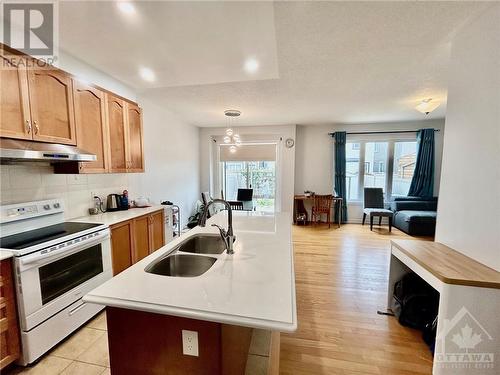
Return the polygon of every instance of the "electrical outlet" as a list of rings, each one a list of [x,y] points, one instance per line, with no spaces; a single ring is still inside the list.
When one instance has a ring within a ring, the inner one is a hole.
[[[198,357],[199,353],[198,346],[198,332],[194,331],[184,330],[182,330],[183,353],[185,355],[195,356]]]

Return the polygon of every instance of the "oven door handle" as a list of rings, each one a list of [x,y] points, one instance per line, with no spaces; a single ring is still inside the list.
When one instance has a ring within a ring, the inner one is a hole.
[[[109,229],[105,229],[97,234],[92,240],[86,240],[82,242],[77,242],[71,245],[65,246],[59,249],[54,250],[43,254],[40,252],[20,258],[20,263],[24,266],[43,260],[45,264],[46,263],[56,257],[60,257],[62,255],[69,255],[76,252],[103,242],[105,239],[109,238]]]

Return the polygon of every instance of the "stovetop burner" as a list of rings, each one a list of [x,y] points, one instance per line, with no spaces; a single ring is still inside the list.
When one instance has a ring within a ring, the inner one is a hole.
[[[63,237],[87,230],[101,225],[102,224],[75,222],[64,222],[57,224],[48,226],[37,229],[0,238],[0,247],[13,250],[20,250],[59,238]]]

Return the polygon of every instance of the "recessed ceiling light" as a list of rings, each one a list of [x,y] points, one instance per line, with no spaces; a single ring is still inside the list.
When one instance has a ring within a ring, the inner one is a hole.
[[[135,13],[136,11],[136,10],[133,4],[129,2],[123,1],[119,1],[118,3],[117,1],[117,5],[119,9],[119,10],[128,15],[131,15]]]
[[[146,80],[144,81],[152,82],[156,80],[156,77],[154,72],[150,69],[145,67],[141,67],[139,70],[139,73],[142,79]]]
[[[245,61],[244,66],[244,68],[247,73],[251,73],[252,74],[256,72],[259,68],[259,63],[257,59],[253,58],[249,58]]]

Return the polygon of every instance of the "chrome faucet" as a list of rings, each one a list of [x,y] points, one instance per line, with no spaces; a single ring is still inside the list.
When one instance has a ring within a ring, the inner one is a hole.
[[[211,205],[215,203],[220,203],[224,204],[227,210],[228,214],[228,227],[227,231],[220,226],[216,224],[212,224],[212,226],[217,227],[219,230],[220,235],[225,245],[226,250],[227,254],[231,255],[234,254],[233,245],[235,238],[233,233],[232,218],[232,210],[230,205],[227,201],[220,199],[214,199],[207,203],[201,215],[198,223],[200,227],[205,227],[208,214],[208,210]]]

